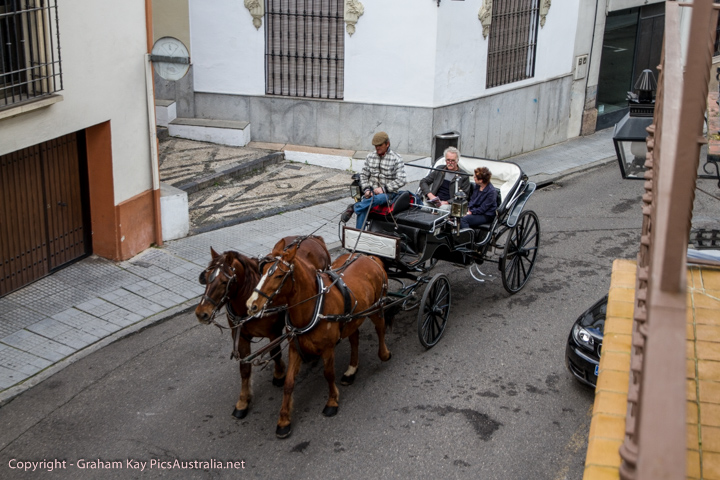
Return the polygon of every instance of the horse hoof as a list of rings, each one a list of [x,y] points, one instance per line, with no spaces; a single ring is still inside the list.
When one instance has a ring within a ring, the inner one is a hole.
[[[338,411],[338,407],[336,406],[333,407],[327,406],[323,409],[323,415],[327,417],[331,417],[336,415]]]
[[[340,381],[341,385],[346,386],[352,385],[354,382],[356,375],[354,374],[352,375],[343,375]]]
[[[273,377],[272,384],[277,387],[280,387],[284,386],[285,378],[286,377],[279,378]]]
[[[288,426],[283,427],[277,426],[276,430],[276,434],[277,438],[282,439],[289,437],[291,433],[291,424],[286,425]]]
[[[249,409],[250,408],[246,408],[242,410],[237,410],[239,409],[235,408],[232,414],[234,417],[238,419],[242,419],[246,417],[248,413]]]

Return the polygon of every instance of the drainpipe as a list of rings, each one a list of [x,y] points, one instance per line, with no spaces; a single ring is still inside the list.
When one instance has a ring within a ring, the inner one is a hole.
[[[155,108],[155,102],[153,68],[150,58],[153,44],[152,21],[152,0],[145,0],[147,52],[145,56],[145,72],[148,124],[150,144],[153,199],[154,210],[155,238],[155,243],[158,247],[163,245],[161,216],[160,195],[159,164],[159,147],[157,138]]]

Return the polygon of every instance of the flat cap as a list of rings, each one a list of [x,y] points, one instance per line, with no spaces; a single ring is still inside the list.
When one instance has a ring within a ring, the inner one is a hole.
[[[389,141],[388,133],[384,132],[378,132],[373,136],[372,141],[373,146],[378,146],[383,144]]]

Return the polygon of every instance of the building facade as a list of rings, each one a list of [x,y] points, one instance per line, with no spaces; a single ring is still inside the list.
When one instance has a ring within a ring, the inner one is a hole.
[[[91,253],[117,260],[129,258],[161,240],[154,123],[151,73],[146,56],[150,44],[151,4],[145,1],[18,0],[0,3],[0,33],[2,40],[0,101],[0,295],[7,293],[66,264]]]
[[[452,130],[460,132],[463,151],[468,154],[502,158],[556,143],[568,138],[575,41],[579,4],[571,0],[557,0],[552,3],[540,0],[495,2],[494,13],[485,8],[491,1],[381,0],[244,1],[223,0],[175,2],[155,0],[155,37],[171,36],[188,38],[192,67],[185,79],[171,83],[155,77],[157,97],[177,101],[178,116],[249,121],[254,141],[366,150],[372,133],[381,129],[389,131],[396,151],[428,155],[434,134]],[[178,4],[187,5],[188,22],[177,20],[170,26],[158,20],[177,14]]]

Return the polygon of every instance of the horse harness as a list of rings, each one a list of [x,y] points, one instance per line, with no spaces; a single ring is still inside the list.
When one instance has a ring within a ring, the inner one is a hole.
[[[225,265],[220,263],[212,272],[206,282],[209,285],[216,279],[219,274],[223,274],[227,279],[225,291],[222,298],[216,303],[206,292],[201,297],[201,302],[206,301],[213,305],[213,309],[210,322],[222,330],[228,328],[221,325],[214,319],[218,312],[224,305],[226,308],[226,312],[229,323],[232,325],[229,329],[234,330],[238,330],[236,337],[236,346],[238,340],[241,335],[248,341],[252,341],[252,339],[246,337],[240,333],[242,325],[252,317],[243,317],[239,315],[233,310],[232,305],[229,301],[231,285],[237,281],[237,274],[235,268],[231,266],[227,267],[232,271],[232,277],[225,272]]]

